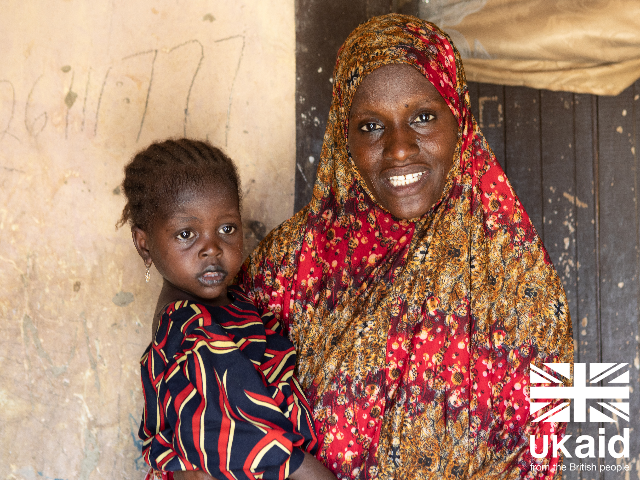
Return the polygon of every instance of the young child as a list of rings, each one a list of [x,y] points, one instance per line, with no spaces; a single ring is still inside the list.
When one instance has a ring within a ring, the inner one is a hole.
[[[243,261],[243,238],[240,211],[241,198],[237,171],[232,161],[219,150],[204,142],[182,139],[153,144],[139,154],[126,166],[123,188],[127,201],[119,224],[130,223],[134,243],[147,268],[147,281],[152,263],[164,280],[154,316],[153,341],[142,356],[142,381],[145,404],[139,435],[143,442],[143,457],[153,469],[147,477],[174,478],[171,472],[182,471],[175,479],[195,478],[268,479],[336,478],[313,457],[317,446],[310,409],[293,374],[296,357],[292,342],[279,334],[280,327],[272,315],[260,316],[252,303],[239,287],[230,286]]]

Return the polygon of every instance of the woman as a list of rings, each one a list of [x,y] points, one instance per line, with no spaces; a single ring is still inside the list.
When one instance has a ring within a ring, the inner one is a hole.
[[[529,452],[529,435],[560,434],[564,428],[554,423],[532,423],[529,418],[528,383],[529,362],[572,362],[572,333],[565,294],[543,245],[470,112],[467,88],[459,55],[444,32],[414,17],[392,14],[373,19],[357,28],[342,45],[335,70],[333,98],[312,201],[299,213],[269,234],[246,263],[240,279],[262,309],[272,310],[285,324],[298,352],[298,373],[313,411],[321,447],[318,458],[340,478],[380,479],[552,477],[557,458],[534,459]]]

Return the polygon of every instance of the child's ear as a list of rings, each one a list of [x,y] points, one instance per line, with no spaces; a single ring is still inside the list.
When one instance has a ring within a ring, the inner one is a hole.
[[[138,227],[134,226],[131,229],[133,242],[140,256],[144,260],[145,266],[150,267],[153,262],[150,254],[149,247],[149,237],[147,233]]]

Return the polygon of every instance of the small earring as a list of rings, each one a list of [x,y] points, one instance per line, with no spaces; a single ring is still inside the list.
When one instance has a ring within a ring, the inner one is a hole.
[[[145,279],[146,283],[149,283],[150,279],[150,266],[147,266],[145,275]]]

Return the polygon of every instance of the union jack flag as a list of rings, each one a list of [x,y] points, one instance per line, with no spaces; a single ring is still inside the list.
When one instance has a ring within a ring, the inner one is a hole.
[[[621,372],[628,364],[624,363],[589,363],[589,379],[587,383],[587,363],[573,363],[573,386],[564,386],[562,377],[571,381],[571,363],[545,363],[546,371],[530,363],[530,413],[534,414],[558,399],[573,400],[573,422],[587,422],[587,400],[595,401],[605,410],[601,410],[589,405],[589,422],[615,422],[611,414],[629,422],[629,386],[617,386],[621,384],[629,384],[629,370]],[[570,402],[567,401],[536,417],[532,422],[571,422],[570,407]],[[599,381],[604,381],[604,386],[597,386]],[[536,384],[547,384],[544,386],[533,386]],[[548,401],[533,401],[543,399]]]

